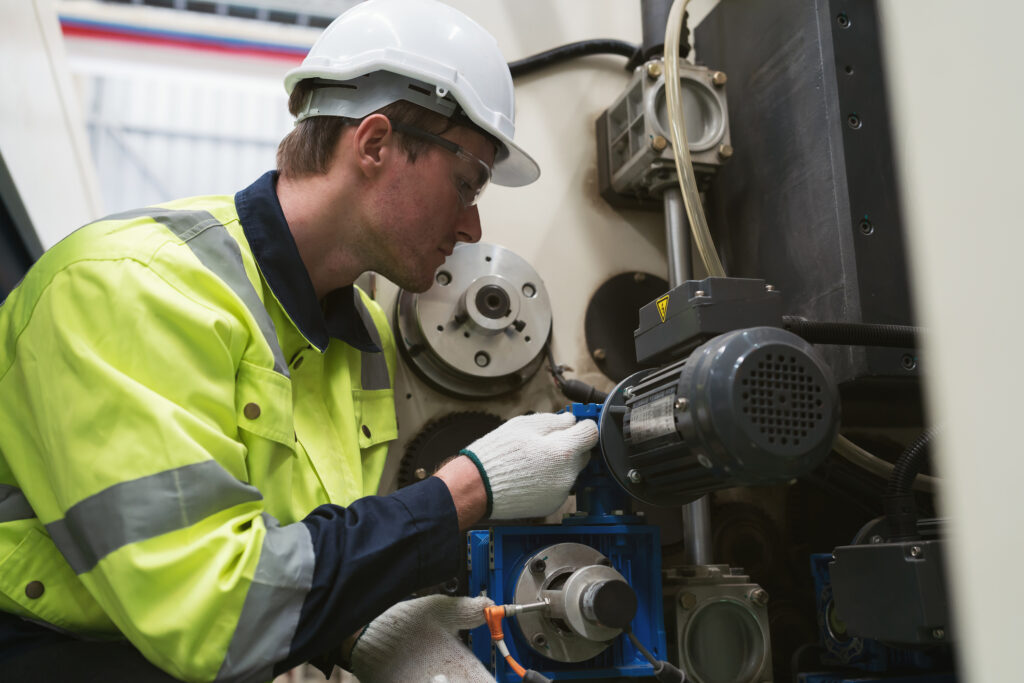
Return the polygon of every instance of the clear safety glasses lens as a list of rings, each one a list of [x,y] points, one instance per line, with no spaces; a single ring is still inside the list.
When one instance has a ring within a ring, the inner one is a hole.
[[[490,166],[457,143],[419,128],[396,122],[392,122],[392,128],[396,131],[434,144],[452,153],[456,158],[457,162],[453,168],[452,178],[460,203],[464,207],[474,206],[489,183],[492,171]]]
[[[453,179],[460,202],[465,207],[475,206],[488,185],[491,178],[491,168],[482,160],[476,157],[460,146],[454,153],[458,161],[453,170]]]

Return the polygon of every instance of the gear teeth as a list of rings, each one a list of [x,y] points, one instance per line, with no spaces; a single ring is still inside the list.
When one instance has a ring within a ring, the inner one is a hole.
[[[397,478],[398,487],[402,488],[420,480],[414,475],[421,467],[428,475],[433,473],[445,460],[457,454],[458,450],[501,425],[506,420],[496,415],[483,411],[459,411],[446,414],[428,421],[408,444],[399,466]]]

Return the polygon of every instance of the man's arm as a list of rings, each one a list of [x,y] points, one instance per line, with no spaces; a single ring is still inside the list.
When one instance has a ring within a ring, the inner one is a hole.
[[[487,502],[486,491],[477,466],[466,456],[459,456],[446,463],[435,475],[447,485],[457,512],[459,529],[463,532],[485,516]]]

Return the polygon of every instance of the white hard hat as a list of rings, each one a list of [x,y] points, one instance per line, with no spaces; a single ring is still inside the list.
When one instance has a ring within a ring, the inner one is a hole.
[[[523,186],[539,178],[539,167],[533,159],[514,143],[514,93],[510,72],[493,36],[458,10],[435,0],[366,0],[341,15],[330,24],[309,51],[301,66],[286,73],[285,87],[289,94],[300,80],[313,79],[332,81],[317,90],[298,117],[329,115],[361,118],[395,101],[408,100],[449,117],[458,104],[473,123],[499,140],[503,146],[496,156],[491,182],[507,186]]]

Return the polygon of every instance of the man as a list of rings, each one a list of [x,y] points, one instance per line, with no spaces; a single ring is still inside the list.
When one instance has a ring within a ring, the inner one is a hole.
[[[548,514],[564,500],[597,437],[592,424],[550,414],[518,418],[479,440],[426,481],[386,497],[375,497],[388,442],[397,435],[393,406],[394,342],[381,309],[351,283],[370,269],[413,291],[424,291],[456,242],[481,238],[476,201],[488,180],[518,186],[538,177],[537,165],[513,143],[512,83],[492,37],[465,16],[433,0],[372,0],[337,18],[286,82],[297,126],[279,148],[279,167],[233,197],[198,197],[109,217],[75,232],[41,258],[0,309],[0,670],[13,680],[260,681],[311,659],[326,672],[349,656],[364,680],[408,680],[437,673],[478,681],[482,670],[447,632],[479,620],[484,599],[427,599],[390,606],[415,589],[451,576],[464,556],[458,533],[483,517],[506,518]],[[428,632],[444,657],[426,671],[407,659]],[[353,649],[350,637],[370,622]]]

